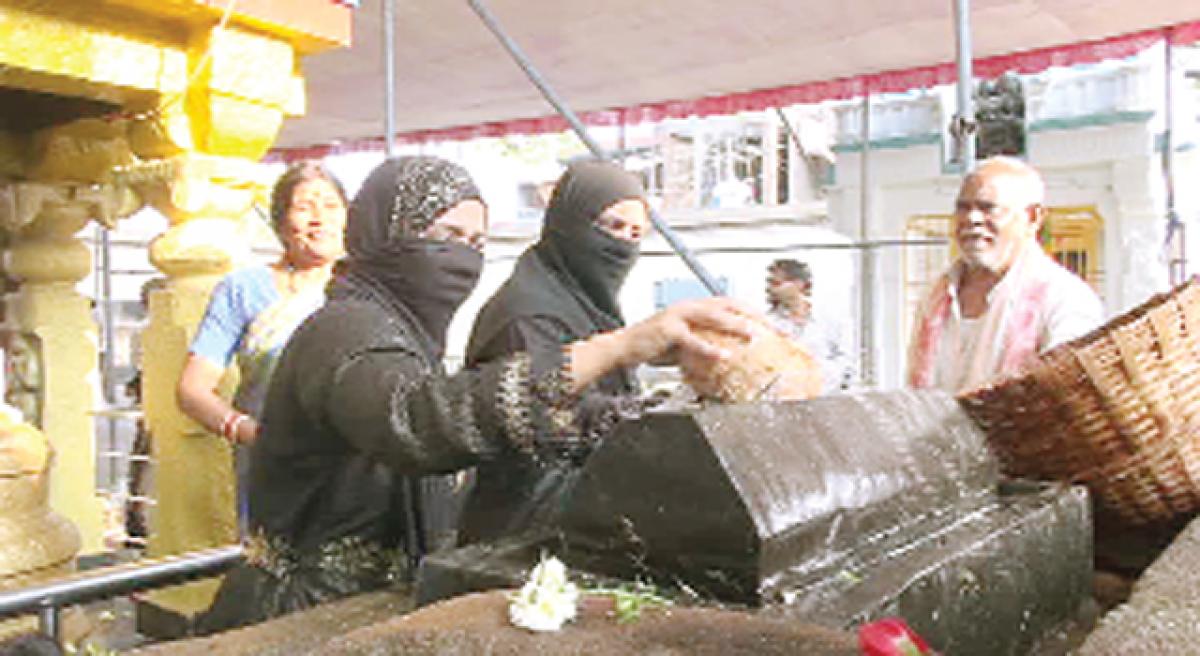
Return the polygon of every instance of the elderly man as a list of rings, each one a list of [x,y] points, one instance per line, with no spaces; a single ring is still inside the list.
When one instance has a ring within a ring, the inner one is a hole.
[[[964,179],[955,206],[955,240],[962,255],[935,283],[916,320],[909,356],[908,382],[915,387],[936,387],[959,393],[975,389],[999,377],[1016,373],[1039,353],[1091,330],[1102,322],[1103,312],[1099,297],[1086,283],[1043,253],[1037,238],[1045,216],[1043,182],[1035,169],[1013,158],[997,157],[985,161]]]

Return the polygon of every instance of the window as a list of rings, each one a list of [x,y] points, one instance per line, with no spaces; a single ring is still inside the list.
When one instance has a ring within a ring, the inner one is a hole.
[[[1102,262],[1102,248],[1103,220],[1093,206],[1080,207],[1059,207],[1049,208],[1041,236],[1043,248],[1061,264],[1081,277],[1102,296],[1103,271]]]
[[[660,195],[663,209],[727,208],[761,205],[764,201],[764,150],[767,146],[767,122],[741,117],[711,117],[704,120],[669,121],[661,125],[655,154],[645,159],[656,163],[646,188]]]
[[[527,182],[518,184],[517,193],[517,220],[524,222],[539,222],[543,217],[547,204],[549,193],[552,189],[554,182],[544,183],[534,183]]]

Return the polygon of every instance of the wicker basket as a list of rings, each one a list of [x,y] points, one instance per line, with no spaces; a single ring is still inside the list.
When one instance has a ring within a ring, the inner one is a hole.
[[[1158,295],[1089,334],[1047,352],[1023,374],[962,395],[959,399],[968,414],[984,429],[1006,472],[1014,476],[1086,483],[1100,505],[1131,524],[1161,522],[1200,510],[1200,283],[1195,278],[1167,294]]]

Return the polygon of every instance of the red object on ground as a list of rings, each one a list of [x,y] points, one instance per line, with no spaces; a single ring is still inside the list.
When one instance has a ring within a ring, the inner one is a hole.
[[[910,628],[904,620],[899,618],[884,618],[863,625],[859,628],[858,635],[861,653],[865,656],[931,656],[933,653],[926,642]]]

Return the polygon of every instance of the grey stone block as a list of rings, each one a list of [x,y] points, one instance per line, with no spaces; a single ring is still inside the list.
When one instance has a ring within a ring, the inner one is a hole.
[[[1082,656],[1098,656],[1139,654],[1170,655],[1200,654],[1200,518],[1192,521],[1142,575],[1135,585],[1131,599],[1105,616],[1096,630],[1090,634],[1078,652]]]

